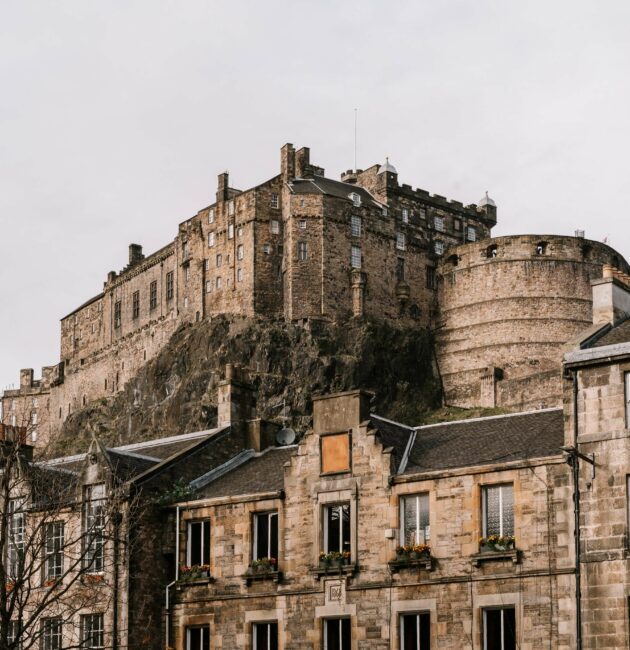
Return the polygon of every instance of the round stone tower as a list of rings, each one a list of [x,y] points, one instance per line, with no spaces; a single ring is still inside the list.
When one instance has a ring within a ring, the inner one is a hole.
[[[524,410],[557,406],[562,404],[561,364],[564,346],[592,325],[592,298],[591,281],[602,277],[602,266],[607,263],[627,273],[630,269],[624,258],[607,245],[582,238],[550,235],[526,235],[493,238],[449,249],[439,264],[439,313],[435,329],[437,358],[444,391],[444,404],[458,406],[493,406]]]

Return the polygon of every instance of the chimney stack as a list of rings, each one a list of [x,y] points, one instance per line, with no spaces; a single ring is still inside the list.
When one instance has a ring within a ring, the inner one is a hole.
[[[143,260],[144,258],[141,245],[133,243],[129,245],[129,266],[132,266]]]
[[[219,202],[227,201],[229,198],[229,174],[227,171],[218,175],[218,187],[216,195],[216,201]]]
[[[592,281],[593,299],[593,324],[608,323],[613,324],[630,316],[630,275],[623,272],[609,265],[603,265],[603,278]]]

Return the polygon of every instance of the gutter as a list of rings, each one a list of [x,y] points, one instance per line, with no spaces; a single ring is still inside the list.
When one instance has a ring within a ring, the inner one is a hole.
[[[573,500],[574,498],[574,505],[575,529],[574,533],[575,547],[575,573],[576,591],[575,595],[576,605],[576,650],[581,650],[582,648],[581,576],[580,533],[580,503],[579,480],[579,457],[577,453],[572,458],[572,470],[574,489]],[[577,370],[572,371],[573,387],[573,445],[576,453],[578,449],[578,377]]]

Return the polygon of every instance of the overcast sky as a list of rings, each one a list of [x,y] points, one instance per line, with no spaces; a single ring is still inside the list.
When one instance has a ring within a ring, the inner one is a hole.
[[[468,203],[477,202],[487,189],[498,204],[497,234],[536,233],[572,234],[579,227],[593,240],[605,239],[630,259],[628,159],[630,148],[630,4],[627,0],[463,1],[284,0],[248,1],[57,1],[1,0],[0,5],[0,238],[1,246],[0,389],[17,382],[20,367],[39,367],[59,361],[59,318],[101,290],[108,270],[125,266],[129,242],[141,243],[148,253],[174,239],[177,224],[213,200],[217,174],[228,168],[233,186],[244,189],[279,173],[279,148],[286,142],[311,147],[311,159],[333,177],[353,166],[353,108],[359,108],[358,164],[364,168],[389,156],[399,173],[399,181]]]

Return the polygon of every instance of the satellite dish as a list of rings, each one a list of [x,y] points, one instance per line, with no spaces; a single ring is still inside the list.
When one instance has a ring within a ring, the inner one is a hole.
[[[296,435],[295,431],[291,428],[285,426],[277,432],[276,436],[276,440],[277,444],[281,446],[288,445],[292,444],[296,439]]]

